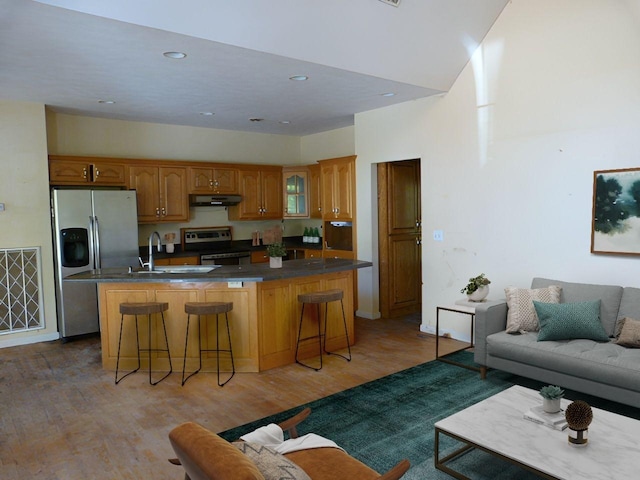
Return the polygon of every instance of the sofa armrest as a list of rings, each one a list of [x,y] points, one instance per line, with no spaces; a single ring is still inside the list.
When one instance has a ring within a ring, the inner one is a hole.
[[[476,363],[483,366],[487,366],[486,357],[487,348],[486,339],[489,335],[506,330],[507,311],[508,311],[506,300],[485,302],[477,305],[475,311],[475,329],[474,352],[474,359]]]

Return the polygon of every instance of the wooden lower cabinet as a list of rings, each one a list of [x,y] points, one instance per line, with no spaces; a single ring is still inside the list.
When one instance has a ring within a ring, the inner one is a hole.
[[[297,337],[302,305],[296,300],[299,294],[320,290],[339,288],[344,291],[344,308],[351,345],[355,343],[353,289],[353,270],[335,273],[264,282],[244,282],[242,288],[229,288],[226,282],[178,283],[99,283],[101,336],[103,369],[115,370],[116,366],[120,321],[119,304],[126,302],[167,302],[170,308],[164,313],[174,374],[181,374],[185,354],[185,341],[187,318],[184,308],[185,302],[204,301],[233,301],[233,308],[229,316],[235,365],[238,372],[256,372],[294,363]],[[328,309],[327,346],[328,351],[345,349],[347,345],[339,302],[331,302]],[[125,316],[122,339],[120,367],[123,371],[134,370],[137,364],[135,326],[133,317]],[[220,317],[220,332],[215,332],[215,316],[211,317],[201,325],[205,348],[215,348],[216,336],[220,335],[221,348],[226,348],[227,343],[223,317]],[[197,321],[192,315],[186,352],[188,372],[197,369],[198,358]],[[303,338],[317,333],[317,310],[314,304],[305,307]],[[164,347],[164,337],[158,314],[153,317],[151,348]],[[302,341],[299,358],[318,357],[318,339]],[[168,371],[168,359],[166,353],[152,353],[153,371]],[[138,316],[141,348],[148,348],[148,332],[146,316]],[[205,354],[202,372],[216,372],[216,353]],[[231,365],[226,354],[221,354],[221,371],[230,371]],[[147,352],[142,352],[142,371],[148,368]]]

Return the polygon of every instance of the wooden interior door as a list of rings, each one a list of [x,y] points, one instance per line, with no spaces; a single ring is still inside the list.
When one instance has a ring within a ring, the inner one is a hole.
[[[421,269],[421,218],[420,195],[420,161],[412,160],[384,163],[378,165],[379,258],[380,270],[380,308],[383,318],[392,318],[421,311],[422,274]]]

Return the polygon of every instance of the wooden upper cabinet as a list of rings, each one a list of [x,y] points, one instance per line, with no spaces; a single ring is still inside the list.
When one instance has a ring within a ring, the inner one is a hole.
[[[320,161],[321,177],[322,205],[322,215],[324,220],[350,220],[354,219],[355,191],[355,156]]]
[[[239,170],[238,178],[239,192],[243,200],[237,205],[229,207],[228,216],[230,220],[248,220],[279,219],[283,218],[282,191],[282,167],[261,167],[256,169],[248,168]]]
[[[309,191],[308,172],[306,168],[298,168],[285,167],[283,170],[283,210],[284,217],[291,218],[305,218],[309,217]]]
[[[77,157],[72,159],[63,157],[49,156],[49,177],[51,185],[99,185],[126,186],[126,168],[125,164],[112,163],[97,158],[85,157]]]
[[[185,167],[157,167],[150,165],[131,165],[129,169],[129,188],[137,190],[138,220],[141,223],[173,222],[188,221],[189,217],[189,212],[187,188],[187,173]]]
[[[309,173],[309,216],[312,218],[322,218],[322,200],[321,177],[321,170],[319,164],[315,164],[308,167]]]
[[[215,167],[189,167],[189,193],[194,194],[236,194],[239,192],[238,185],[238,169],[219,166]]]

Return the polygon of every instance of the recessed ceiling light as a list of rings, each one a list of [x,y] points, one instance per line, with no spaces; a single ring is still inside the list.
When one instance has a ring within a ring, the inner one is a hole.
[[[249,118],[249,121],[254,122],[260,122],[264,120],[263,118]]]
[[[98,103],[103,104],[114,104],[117,102],[110,100],[99,100]]]
[[[287,125],[291,123],[291,122],[287,120],[282,120],[284,121],[280,121],[279,123],[285,125]]]
[[[163,55],[168,58],[175,59],[183,59],[187,56],[185,53],[181,52],[171,51],[167,51],[169,52],[164,52]]]
[[[290,80],[297,81],[304,81],[308,80],[308,76],[302,75],[296,75],[289,77]]]
[[[200,112],[200,115],[205,116],[212,116],[215,114],[212,112]]]
[[[381,94],[381,96],[386,97],[390,97],[395,96],[395,93],[391,92],[388,92]]]

